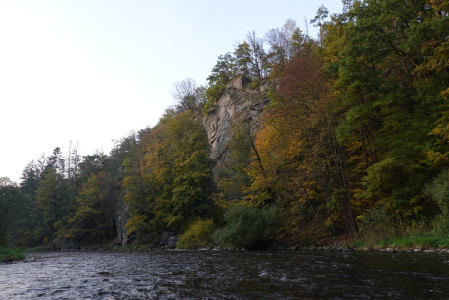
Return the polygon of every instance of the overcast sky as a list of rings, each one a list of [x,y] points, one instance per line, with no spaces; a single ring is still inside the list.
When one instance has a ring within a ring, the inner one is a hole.
[[[244,39],[247,32],[253,29],[260,38],[271,28],[282,27],[288,18],[296,20],[299,27],[304,30],[304,18],[311,19],[321,4],[325,5],[331,13],[340,13],[343,7],[340,0],[323,0],[319,2],[307,0],[248,1],[176,0],[163,1],[143,0],[126,1],[102,0],[56,0],[50,1],[0,0],[0,100],[1,108],[0,177],[7,176],[19,183],[22,170],[32,159],[36,159],[44,153],[49,156],[54,148],[60,147],[65,155],[68,151],[69,143],[79,141],[79,151],[81,155],[93,154],[97,149],[108,154],[113,145],[112,140],[119,139],[131,131],[155,125],[165,109],[174,103],[169,90],[174,82],[186,78],[193,78],[200,84],[204,83],[219,55],[232,51],[236,41]],[[317,29],[309,25],[309,31],[315,38]]]

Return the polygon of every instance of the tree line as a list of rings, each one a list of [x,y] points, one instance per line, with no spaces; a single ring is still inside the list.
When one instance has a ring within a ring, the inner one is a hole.
[[[128,135],[117,142],[109,155],[102,153],[81,157],[72,145],[66,158],[58,147],[51,156],[32,161],[23,171],[20,186],[3,179],[0,185],[1,238],[11,244],[31,246],[46,243],[55,238],[99,243],[115,238],[114,213],[120,200],[126,205],[129,218],[126,225],[128,232],[137,234],[138,242],[147,243],[157,240],[161,231],[174,231],[180,234],[180,244],[186,247],[216,240],[230,244],[255,245],[255,241],[273,238],[289,241],[304,240],[347,233],[351,237],[367,235],[371,231],[379,230],[379,237],[383,234],[381,225],[389,222],[398,225],[393,234],[401,234],[408,225],[427,222],[429,231],[447,234],[447,220],[449,185],[446,180],[448,160],[449,34],[449,0],[367,0],[344,2],[343,12],[333,15],[322,5],[309,23],[320,28],[316,40],[289,18],[283,27],[271,29],[262,39],[250,30],[243,41],[238,41],[233,51],[219,56],[205,85],[200,87],[191,78],[175,82],[171,93],[178,103],[167,109],[156,126]],[[231,129],[226,166],[223,166],[223,177],[214,182],[211,176],[212,162],[206,134],[201,122],[226,88],[226,84],[238,76],[250,78],[249,88],[255,88],[266,81],[272,83],[267,95],[270,102],[262,117],[260,130],[254,135],[244,120],[235,123]],[[271,228],[261,232],[250,226],[248,219],[254,224],[270,224]],[[242,226],[250,233],[246,236]]]

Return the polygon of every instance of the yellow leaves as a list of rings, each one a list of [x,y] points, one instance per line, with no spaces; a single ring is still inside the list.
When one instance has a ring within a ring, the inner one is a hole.
[[[211,238],[215,229],[213,220],[211,219],[202,220],[201,218],[197,218],[187,229],[184,234],[180,235],[177,247],[182,248],[186,248],[190,249],[208,246],[208,244],[211,240]]]
[[[137,231],[148,224],[146,224],[147,220],[147,216],[141,215],[133,214],[128,220],[125,226],[127,230],[127,233],[130,234],[133,232]]]
[[[448,160],[448,153],[442,153],[432,150],[430,150],[426,152],[426,156],[427,156],[425,161],[422,162],[424,162],[431,166],[441,166],[447,164]]]
[[[445,100],[449,100],[449,88],[441,92],[441,95]]]

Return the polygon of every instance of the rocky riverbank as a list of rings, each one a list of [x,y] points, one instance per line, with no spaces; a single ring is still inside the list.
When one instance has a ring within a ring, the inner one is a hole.
[[[428,249],[424,248],[413,248],[403,249],[390,247],[388,248],[376,248],[368,247],[358,248],[349,246],[345,242],[341,243],[335,243],[331,245],[321,246],[304,246],[306,247],[295,246],[289,247],[288,250],[292,251],[296,251],[300,250],[305,251],[361,251],[368,252],[375,251],[379,252],[402,253],[430,253],[449,254],[449,249],[445,248]]]
[[[339,243],[335,243],[328,245],[317,246],[313,245],[305,246],[292,246],[288,247],[284,244],[278,243],[269,247],[258,250],[279,251],[333,251],[337,252],[340,251],[344,252],[349,251],[377,252],[400,253],[424,253],[449,254],[449,248],[437,248],[433,249],[421,247],[417,248],[408,248],[406,249],[390,247],[386,248],[379,248],[365,247],[361,248],[353,247],[343,241]],[[177,249],[173,244],[169,246],[167,245],[160,246],[158,245],[150,245],[134,246],[136,245],[118,246],[113,247],[111,246],[104,247],[98,246],[86,247],[77,251],[165,251],[183,251],[187,250],[194,251],[249,251],[249,249],[244,248],[211,246],[195,249]]]

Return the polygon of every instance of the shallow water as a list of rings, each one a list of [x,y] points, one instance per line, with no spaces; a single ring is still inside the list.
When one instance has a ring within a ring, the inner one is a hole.
[[[116,252],[96,251],[94,252],[53,252],[27,253],[26,261],[4,264],[0,264],[0,299],[267,299],[436,299],[449,298],[449,255],[402,253],[395,254],[374,252],[370,253],[348,252],[303,252],[299,251],[277,252],[225,251],[169,251],[147,252]]]

